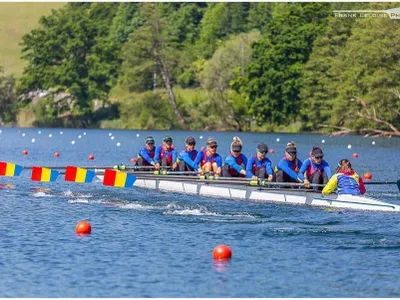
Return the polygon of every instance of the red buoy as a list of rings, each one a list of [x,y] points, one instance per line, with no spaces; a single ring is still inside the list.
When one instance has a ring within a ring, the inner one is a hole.
[[[366,172],[364,175],[364,179],[367,180],[371,180],[372,178],[372,174],[370,172]]]
[[[92,154],[91,153],[88,157],[89,160],[93,160],[94,159],[94,155]]]
[[[59,152],[55,152],[54,155],[55,157],[59,157],[60,155],[60,153]]]
[[[135,162],[136,164],[137,159],[138,158],[131,158],[130,162],[134,164]]]
[[[23,155],[27,155],[28,153],[28,151],[27,150],[23,150],[22,153]]]
[[[91,226],[88,222],[84,221],[80,221],[76,226],[76,234],[90,234],[91,232]]]
[[[274,154],[275,150],[274,152],[274,149],[270,149],[269,152],[270,154]]]
[[[358,153],[353,153],[352,157],[353,155],[353,158],[358,158]]]
[[[222,244],[215,247],[212,253],[213,259],[229,259],[232,257],[232,253],[230,248],[226,245]]]

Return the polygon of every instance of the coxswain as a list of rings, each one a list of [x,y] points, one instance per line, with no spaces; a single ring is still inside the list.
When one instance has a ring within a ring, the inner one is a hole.
[[[276,175],[276,182],[303,182],[304,176],[299,171],[302,166],[302,161],[297,158],[297,148],[295,143],[292,141],[286,145],[285,150],[285,155],[279,162],[277,166]]]
[[[209,138],[206,143],[207,147],[206,149],[202,149],[198,153],[195,160],[195,164],[200,174],[208,173],[213,172],[215,176],[220,176],[221,174],[222,160],[221,156],[217,153],[217,149],[218,145],[216,140],[213,138]]]
[[[328,163],[323,159],[324,155],[322,149],[318,147],[313,147],[311,153],[310,158],[304,161],[299,171],[299,173],[304,175],[304,183],[305,187],[309,188],[310,183],[315,184],[326,184],[332,176],[331,170]],[[322,188],[318,188],[316,189],[322,190]]]
[[[155,141],[153,137],[149,136],[145,138],[145,147],[141,149],[138,155],[138,160],[137,158],[136,165],[139,166],[156,166],[156,163],[154,159],[155,155]]]
[[[174,149],[173,142],[172,136],[168,135],[163,138],[163,142],[162,146],[158,146],[156,147],[154,159],[156,163],[156,169],[160,169],[160,166],[165,167],[171,167],[172,170],[176,170],[177,166],[178,166],[177,161],[177,151]]]
[[[243,145],[242,141],[238,137],[234,137],[232,142],[230,146],[230,154],[226,158],[224,164],[222,168],[222,177],[246,177],[246,170],[245,170],[247,163],[247,157],[242,153],[241,153]]]
[[[366,190],[364,183],[362,179],[353,169],[349,160],[347,159],[343,159],[339,161],[338,166],[336,172],[330,179],[322,191],[322,194],[327,195],[331,193],[336,189],[339,195],[344,194],[356,195],[365,194]]]
[[[262,142],[257,147],[257,153],[249,158],[246,167],[246,174],[248,178],[252,178],[252,180],[262,179],[266,179],[269,181],[273,181],[273,173],[272,164],[270,160],[266,156],[268,152],[268,148],[266,144]]]
[[[195,160],[198,153],[198,152],[195,148],[196,142],[195,138],[192,136],[187,136],[185,140],[185,148],[179,153],[178,157],[178,161],[179,171],[183,172],[184,171],[195,171],[196,169]]]

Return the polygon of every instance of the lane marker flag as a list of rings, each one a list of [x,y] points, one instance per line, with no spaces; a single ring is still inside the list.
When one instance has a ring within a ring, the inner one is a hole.
[[[132,174],[128,174],[124,172],[119,171],[106,169],[104,175],[103,181],[103,185],[117,187],[121,188],[132,187],[133,185],[136,180],[136,176]]]
[[[23,169],[23,167],[22,166],[7,162],[0,162],[0,176],[19,176]]]
[[[92,182],[96,175],[95,171],[91,170],[86,170],[86,169],[73,166],[67,166],[66,169],[65,177],[65,181],[68,181],[82,183],[88,183]]]
[[[32,168],[32,173],[31,180],[34,181],[49,182],[55,182],[59,174],[59,171],[47,168],[35,166],[33,167]]]

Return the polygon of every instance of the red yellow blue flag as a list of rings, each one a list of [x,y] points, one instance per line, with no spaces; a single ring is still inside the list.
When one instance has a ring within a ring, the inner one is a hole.
[[[132,187],[134,183],[136,180],[136,176],[132,174],[128,174],[124,172],[113,170],[106,169],[104,174],[103,185],[117,187],[123,188],[126,187]]]
[[[23,167],[22,166],[7,162],[0,162],[0,176],[19,176],[23,169]]]
[[[90,170],[86,170],[86,169],[73,166],[67,166],[66,169],[65,177],[65,181],[68,181],[82,183],[88,183],[92,182],[92,181],[96,175],[95,171]]]
[[[33,167],[32,168],[32,173],[31,180],[34,181],[51,182],[56,181],[57,178],[59,174],[59,171],[47,168],[35,166]]]

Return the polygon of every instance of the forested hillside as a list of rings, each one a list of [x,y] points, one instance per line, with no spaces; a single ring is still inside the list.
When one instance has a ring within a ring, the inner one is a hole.
[[[375,9],[382,10],[397,7],[396,3],[141,3],[90,3],[69,3],[64,7],[40,19],[40,27],[21,37],[22,57],[27,63],[22,76],[17,80],[6,74],[0,75],[0,122],[30,126],[106,127],[157,129],[284,131],[290,132],[330,130],[399,136],[400,117],[400,21],[387,18],[336,18],[332,10],[345,9]]]

